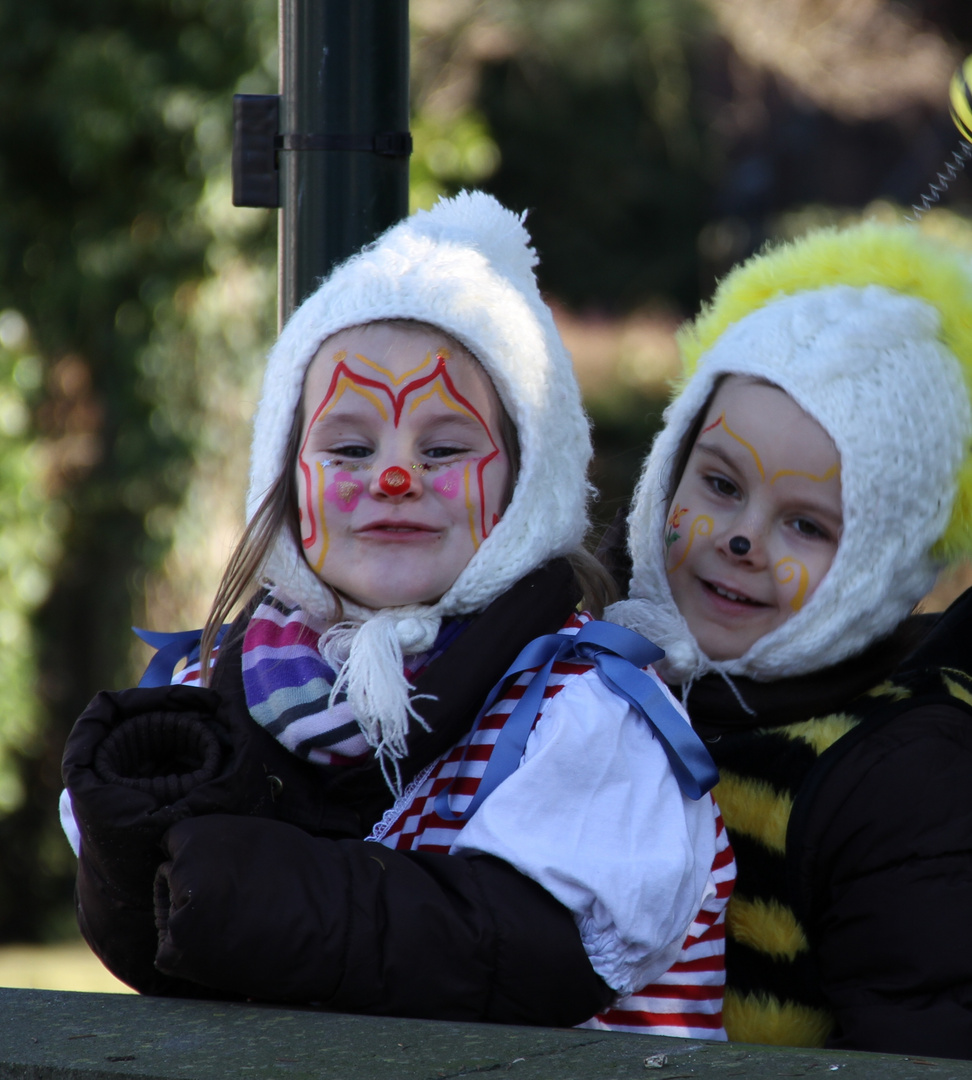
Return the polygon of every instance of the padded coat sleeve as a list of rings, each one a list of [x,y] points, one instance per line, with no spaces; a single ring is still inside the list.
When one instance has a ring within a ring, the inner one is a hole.
[[[823,990],[838,1019],[831,1045],[844,1048],[972,1059],[972,716],[958,708],[943,703],[910,710],[859,742],[845,755],[818,794],[808,836],[809,860],[803,863],[817,881],[812,944]]]
[[[216,815],[178,823],[165,837],[170,859],[161,867],[156,882],[159,947],[156,966],[169,975],[265,1001],[308,1003],[340,1011],[445,1019],[563,1026],[579,1023],[604,1007],[614,996],[591,968],[570,913],[535,883],[495,858],[394,851],[367,841],[318,839],[281,822]]]
[[[160,972],[154,964],[158,941],[151,881],[142,894],[122,893],[105,876],[97,859],[92,858],[89,850],[80,852],[75,893],[78,924],[83,937],[97,957],[115,976],[140,993],[160,996],[206,998],[239,998],[235,993],[213,993],[210,988]],[[157,848],[156,860],[164,858],[161,848]]]
[[[214,691],[188,687],[166,687],[98,693],[75,724],[66,745],[61,768],[80,838],[76,897],[79,925],[89,945],[115,975],[143,993],[176,994],[203,992],[162,977],[153,965],[156,942],[153,883],[158,866],[164,859],[161,840],[170,825],[189,816],[217,812],[270,815],[291,811],[308,821],[317,818],[323,785],[291,781],[291,774],[305,767],[254,724],[236,722]],[[282,788],[283,798],[273,797]]]

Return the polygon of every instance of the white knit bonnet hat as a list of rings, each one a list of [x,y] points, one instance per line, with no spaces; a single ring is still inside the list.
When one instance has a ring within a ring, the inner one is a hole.
[[[423,653],[434,642],[442,616],[478,612],[530,571],[579,547],[587,529],[588,465],[592,453],[589,427],[569,357],[538,289],[533,269],[538,260],[522,219],[482,192],[465,192],[399,222],[362,251],[337,267],[290,318],[271,352],[254,423],[247,515],[250,519],[285,466],[288,438],[308,366],[323,341],[340,330],[379,320],[403,319],[420,321],[443,330],[465,347],[483,365],[517,430],[520,461],[512,498],[501,518],[447,593],[437,603],[372,611],[343,601],[345,621],[336,656],[341,668],[336,686],[345,685],[355,716],[372,745],[403,751],[410,706],[401,655]],[[336,610],[331,593],[309,566],[289,530],[281,529],[264,565],[261,576],[311,614],[330,619]]]
[[[641,631],[667,651],[661,670],[670,682],[689,683],[709,671],[767,681],[822,669],[855,655],[892,631],[930,589],[944,560],[972,551],[972,465],[969,454],[972,431],[972,281],[959,254],[911,228],[870,222],[842,230],[824,230],[749,260],[723,280],[710,306],[678,338],[688,376],[680,393],[668,407],[639,482],[628,524],[633,568],[629,600],[613,606],[606,617]],[[677,453],[721,375],[752,376],[780,387],[829,434],[840,454],[843,528],[833,563],[807,605],[736,658],[715,663],[702,652],[673,601],[665,566],[663,534]]]

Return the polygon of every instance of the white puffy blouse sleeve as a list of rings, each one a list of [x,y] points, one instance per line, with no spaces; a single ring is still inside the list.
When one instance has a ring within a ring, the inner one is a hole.
[[[573,912],[593,968],[619,994],[633,993],[655,980],[673,964],[701,903],[714,889],[711,873],[716,841],[715,808],[710,795],[696,801],[683,797],[662,746],[642,716],[603,685],[593,670],[572,677],[547,704],[527,743],[520,767],[493,791],[458,835],[452,853],[486,853],[503,859],[540,884]],[[651,672],[681,713],[664,684]]]

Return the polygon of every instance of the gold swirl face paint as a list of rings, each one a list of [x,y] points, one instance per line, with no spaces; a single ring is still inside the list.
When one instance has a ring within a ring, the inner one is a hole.
[[[501,406],[488,376],[466,350],[439,331],[418,324],[374,323],[340,332],[324,342],[308,369],[304,393],[304,426],[296,463],[301,540],[306,559],[323,580],[351,599],[370,608],[430,602],[446,592],[501,516],[509,475],[509,462],[500,434]]]
[[[664,532],[666,570],[673,598],[703,651],[714,661],[740,657],[760,638],[803,609],[826,574],[838,550],[842,519],[839,453],[823,428],[779,388],[732,376],[723,382],[711,403],[676,490]]]
[[[787,585],[797,581],[796,589],[789,603],[791,610],[795,613],[802,609],[809,582],[809,571],[803,563],[792,557],[788,556],[775,563],[774,570],[777,581],[782,585]]]

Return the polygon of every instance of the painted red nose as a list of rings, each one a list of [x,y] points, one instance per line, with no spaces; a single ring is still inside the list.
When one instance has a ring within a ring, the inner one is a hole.
[[[381,491],[390,496],[402,495],[407,493],[411,486],[411,478],[408,472],[397,466],[392,466],[385,469],[379,476],[378,485]]]

